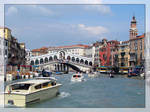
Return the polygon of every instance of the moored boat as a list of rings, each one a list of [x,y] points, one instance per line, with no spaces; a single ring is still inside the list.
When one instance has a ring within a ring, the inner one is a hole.
[[[24,107],[28,105],[29,104],[37,102],[50,98],[55,97],[57,95],[59,87],[62,85],[58,83],[57,83],[55,79],[53,78],[39,78],[35,79],[19,82],[11,84],[6,86],[5,93],[5,104],[9,104],[21,107]]]

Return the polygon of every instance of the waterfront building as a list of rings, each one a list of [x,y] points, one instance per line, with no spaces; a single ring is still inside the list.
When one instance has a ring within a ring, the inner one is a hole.
[[[116,40],[113,40],[107,41],[107,39],[103,39],[102,42],[102,46],[99,51],[100,58],[99,56],[100,60],[100,65],[103,66],[118,66],[118,54],[119,44],[120,42]]]
[[[129,59],[130,66],[134,67],[137,66],[143,66],[144,64],[145,59],[144,56],[145,45],[144,41],[145,37],[145,34],[141,35],[138,35],[137,31],[138,31],[136,26],[136,22],[137,23],[135,18],[134,15],[131,22],[130,31],[130,39],[129,41],[130,45],[129,43],[130,51],[130,61]]]
[[[43,55],[48,53],[48,48],[46,47],[41,47],[43,48],[34,49],[31,51],[31,55],[34,56],[38,56]]]
[[[48,52],[51,53],[57,53],[59,51],[65,51],[67,53],[73,54],[74,55],[85,56],[85,49],[89,46],[87,45],[77,44],[77,45],[63,46],[53,47],[49,47]]]
[[[4,44],[5,46],[4,41],[4,40],[1,36],[0,38],[0,63],[1,61],[0,66],[0,75],[3,75],[4,71],[4,66],[5,60],[4,62],[5,57],[4,50],[5,52],[4,48],[5,50]]]
[[[92,58],[92,63],[94,63],[95,51],[95,46],[91,45],[85,49],[85,57]]]
[[[121,41],[119,46],[118,57],[119,63],[119,67],[129,67],[130,66],[129,63],[130,57],[129,53],[130,53],[129,45],[129,41]]]
[[[96,41],[98,42],[93,43],[93,51],[94,55],[93,53],[94,57],[94,67],[98,67],[101,66],[100,63],[100,56],[99,52],[101,47],[102,47],[102,42],[100,41]]]
[[[5,39],[4,45],[5,43],[5,51],[4,51],[6,56],[4,57],[7,58],[7,62],[6,62],[8,66],[18,66],[22,64],[25,64],[25,54],[26,56],[25,49],[25,44],[23,43],[19,43],[17,39],[16,38],[12,36],[11,31],[9,28],[5,27],[0,27],[0,36],[3,37],[4,41]]]
[[[25,59],[26,61],[26,65],[30,65],[30,64],[29,61],[30,63],[30,58],[32,55],[32,54],[31,50],[27,49],[25,49],[26,53]]]

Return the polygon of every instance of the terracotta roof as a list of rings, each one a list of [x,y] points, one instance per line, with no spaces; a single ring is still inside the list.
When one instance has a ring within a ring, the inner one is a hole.
[[[47,47],[43,47],[38,49],[33,49],[32,52],[40,52],[45,50],[45,51],[49,49]]]
[[[111,43],[111,42],[116,45],[119,44],[120,44],[120,42],[116,40],[111,40],[106,43]]]
[[[136,37],[138,38],[144,38],[145,36],[145,34],[138,36]]]
[[[53,47],[49,47],[50,49],[54,49],[65,48],[70,48],[79,47],[86,48],[90,46],[87,45],[78,44],[76,45],[64,46]]]
[[[135,40],[145,38],[145,34],[137,36],[135,36],[137,37],[129,40]]]

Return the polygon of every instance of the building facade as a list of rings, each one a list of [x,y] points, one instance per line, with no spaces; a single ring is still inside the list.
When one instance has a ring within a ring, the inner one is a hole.
[[[48,48],[47,47],[43,47],[38,49],[33,49],[30,54],[30,55],[34,56],[38,56],[43,55],[48,53]]]
[[[120,42],[118,54],[119,66],[120,67],[129,67],[130,66],[129,62],[130,58],[129,52],[130,53],[129,45],[129,41],[122,41],[124,42]]]
[[[4,51],[6,56],[4,57],[7,57],[7,65],[14,66],[18,66],[22,64],[25,64],[25,54],[26,56],[25,49],[25,44],[23,43],[19,43],[17,39],[16,38],[12,36],[11,31],[9,28],[5,27],[0,27],[0,36],[3,37],[4,41],[5,39],[5,51]]]
[[[92,63],[94,63],[95,55],[95,46],[92,45],[88,47],[85,49],[85,57],[91,58],[92,59]],[[94,66],[94,65],[93,64],[93,66]]]
[[[102,47],[101,47],[99,52],[100,58],[99,56],[100,60],[100,65],[103,66],[118,66],[118,56],[119,44],[120,42],[116,40],[107,41],[107,39],[103,39],[102,42]]]
[[[130,37],[129,41],[130,55],[130,62],[129,62],[131,67],[142,66],[144,66],[145,58],[144,54],[145,52],[144,53],[145,47],[145,40],[144,42],[145,38],[145,34],[141,35],[138,35],[137,31],[138,31],[136,26],[136,22],[137,23],[135,18],[134,15],[131,22],[130,31]]]
[[[98,67],[101,66],[100,61],[100,56],[99,51],[100,53],[100,49],[102,46],[102,42],[100,41],[96,41],[98,42],[93,43],[93,49],[94,55],[93,53],[94,57],[93,55],[94,61],[94,67]]]
[[[4,41],[4,40],[1,36],[0,38],[0,63],[1,61],[0,66],[0,75],[2,76],[4,74],[4,70],[5,58],[5,53],[4,55],[5,51],[4,53],[5,49],[4,44],[5,46]]]
[[[48,52],[51,53],[55,53],[59,51],[61,51],[61,50],[74,55],[85,56],[85,51],[87,47],[90,47],[87,45],[78,44],[79,45],[62,46],[54,47],[49,47]]]

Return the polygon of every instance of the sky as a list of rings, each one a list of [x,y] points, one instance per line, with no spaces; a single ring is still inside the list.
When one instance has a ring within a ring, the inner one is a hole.
[[[129,39],[129,32],[130,24],[133,14],[136,18],[137,22],[137,27],[139,35],[143,34],[145,31],[145,5],[5,5],[5,26],[12,30],[12,35],[17,38],[19,42],[25,42],[26,48],[31,49],[39,48],[45,46],[47,47],[54,46],[72,45],[77,44],[86,44],[90,45],[96,41],[100,41],[102,38],[106,38],[109,40],[116,40],[123,41]]]

